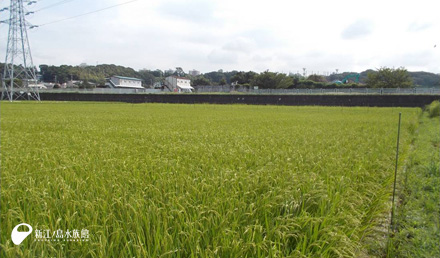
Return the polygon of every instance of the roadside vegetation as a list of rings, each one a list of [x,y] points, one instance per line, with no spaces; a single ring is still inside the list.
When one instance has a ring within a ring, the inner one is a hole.
[[[425,111],[420,118],[420,122],[414,137],[414,141],[412,150],[409,156],[407,167],[401,179],[400,202],[396,217],[397,227],[397,231],[392,241],[392,248],[390,248],[389,257],[440,257],[440,174],[439,170],[440,130],[440,106],[437,100],[430,105],[426,107]]]

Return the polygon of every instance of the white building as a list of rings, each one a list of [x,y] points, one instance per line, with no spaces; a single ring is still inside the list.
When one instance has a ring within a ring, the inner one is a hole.
[[[165,78],[165,85],[170,91],[177,92],[191,92],[195,89],[192,87],[191,86],[191,80],[183,77],[171,76]]]
[[[144,89],[144,87],[142,87],[142,80],[140,79],[128,77],[117,76],[113,76],[106,82],[106,86],[110,87],[111,88],[118,88],[137,89]]]

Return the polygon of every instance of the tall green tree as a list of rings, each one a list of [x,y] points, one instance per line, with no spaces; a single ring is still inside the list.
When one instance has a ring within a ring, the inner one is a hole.
[[[375,88],[408,88],[414,86],[413,81],[408,72],[405,68],[401,67],[396,69],[392,68],[382,67],[376,71],[368,72],[366,82],[368,87]]]
[[[327,81],[327,80],[324,76],[315,74],[311,74],[313,75],[309,75],[307,78],[307,80],[310,80],[316,82],[321,82],[326,83]]]
[[[145,85],[151,86],[156,82],[156,78],[151,70],[143,69],[138,72],[138,73],[145,83]]]
[[[226,79],[224,78],[222,78],[219,83],[219,85],[221,85],[222,86],[227,84]]]
[[[206,78],[202,75],[200,75],[191,80],[191,85],[194,86],[207,86],[211,85],[211,84],[210,80]]]
[[[254,78],[251,82],[252,85],[264,89],[285,89],[291,87],[294,83],[292,77],[290,77],[285,74],[281,73],[277,73],[266,71],[254,77]]]
[[[212,72],[211,72],[203,74],[205,78],[207,78],[212,82],[218,84],[220,84],[221,79],[226,80],[226,78],[223,72],[218,71],[214,71]]]
[[[257,74],[258,73],[256,73],[252,71],[246,72],[240,71],[242,72],[238,72],[231,77],[230,80],[232,82],[238,82],[238,84],[247,84],[251,83],[251,82]]]

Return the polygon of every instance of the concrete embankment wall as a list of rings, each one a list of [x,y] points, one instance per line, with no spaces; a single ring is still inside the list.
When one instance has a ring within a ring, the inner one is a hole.
[[[241,104],[264,105],[286,105],[295,106],[299,105],[304,106],[310,105],[325,106],[348,106],[393,107],[422,107],[430,103],[435,100],[440,100],[440,95],[353,95],[349,94],[345,95],[266,95],[224,94],[98,94],[76,93],[40,93],[41,101],[94,101],[117,102],[140,103],[169,103],[192,104],[200,103],[221,104]]]

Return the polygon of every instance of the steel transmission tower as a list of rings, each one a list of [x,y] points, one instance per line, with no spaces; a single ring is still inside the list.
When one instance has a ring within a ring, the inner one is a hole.
[[[1,100],[6,99],[10,101],[18,100],[22,99],[27,100],[40,100],[40,96],[38,91],[37,84],[36,70],[33,64],[27,31],[27,27],[34,28],[26,20],[26,15],[27,15],[33,12],[27,12],[23,4],[31,5],[37,1],[23,0],[10,0],[10,5],[9,9],[10,13],[10,17],[7,21],[1,21],[9,24],[9,29],[7,46],[4,71],[2,79],[2,91]]]

